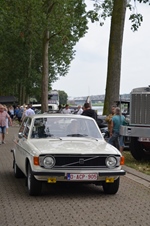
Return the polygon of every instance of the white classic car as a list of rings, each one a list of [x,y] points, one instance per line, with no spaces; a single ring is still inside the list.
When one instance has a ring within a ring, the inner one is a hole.
[[[119,180],[121,175],[125,175],[125,171],[121,167],[124,163],[124,158],[117,149],[105,141],[95,120],[86,116],[79,115],[49,114],[39,114],[34,116],[26,117],[23,121],[19,130],[19,131],[14,140],[14,147],[11,151],[13,152],[13,160],[14,174],[16,178],[26,177],[28,191],[29,195],[40,195],[42,188],[42,182],[52,183],[61,182],[69,183],[74,182],[91,183],[103,186],[104,193],[111,194],[115,194],[119,188]]]

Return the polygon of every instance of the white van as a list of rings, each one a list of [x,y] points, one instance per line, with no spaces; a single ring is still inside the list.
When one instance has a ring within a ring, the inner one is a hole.
[[[41,112],[41,104],[32,104],[32,107],[37,115],[39,113]],[[48,111],[57,111],[58,109],[58,105],[56,104],[48,104]]]

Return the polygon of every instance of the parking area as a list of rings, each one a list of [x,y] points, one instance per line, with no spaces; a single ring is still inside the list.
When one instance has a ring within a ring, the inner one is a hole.
[[[43,187],[41,196],[33,197],[29,196],[27,192],[27,188],[25,185],[25,179],[16,179],[13,174],[12,161],[12,154],[10,151],[13,146],[13,142],[12,141],[14,136],[17,132],[19,127],[17,125],[9,128],[9,133],[6,137],[6,144],[0,145],[0,206],[1,204],[0,213],[0,226],[20,226],[24,225],[31,226],[77,226],[113,226],[111,225],[120,226],[149,226],[150,219],[149,215],[150,211],[150,191],[149,187],[139,183],[127,174],[129,176],[122,176],[119,190],[116,195],[105,195],[101,187],[92,185],[67,184],[44,184]]]

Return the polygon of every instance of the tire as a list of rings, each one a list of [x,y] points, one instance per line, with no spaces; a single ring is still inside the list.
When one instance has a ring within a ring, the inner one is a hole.
[[[27,184],[28,192],[30,196],[36,196],[41,194],[42,186],[42,182],[35,179],[34,174],[33,176],[32,171],[29,163],[28,165],[27,180]]]
[[[16,178],[23,178],[25,176],[18,166],[17,165],[15,159],[14,160],[13,166],[14,170],[14,174]]]
[[[103,189],[105,194],[116,194],[119,188],[120,178],[117,179],[113,182],[115,183],[109,183],[103,182]]]
[[[145,156],[145,152],[144,152],[142,147],[141,146],[140,142],[138,142],[138,138],[137,137],[133,137],[132,136],[131,141],[129,145],[129,148],[132,155],[136,160],[142,160]]]

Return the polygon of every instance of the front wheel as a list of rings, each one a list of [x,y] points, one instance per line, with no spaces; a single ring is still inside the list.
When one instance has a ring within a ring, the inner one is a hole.
[[[119,188],[120,178],[118,178],[113,182],[115,183],[109,183],[103,182],[103,189],[105,194],[116,194]]]
[[[35,179],[34,174],[33,176],[30,164],[28,164],[28,168],[27,179],[27,186],[29,195],[34,196],[39,195],[41,194],[42,186],[42,182]]]

